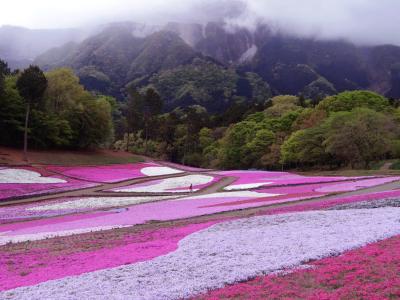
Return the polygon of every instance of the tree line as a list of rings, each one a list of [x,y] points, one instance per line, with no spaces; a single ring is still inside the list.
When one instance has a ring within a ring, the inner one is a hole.
[[[129,127],[129,133],[115,143],[115,147],[180,163],[196,166],[226,169],[247,169],[251,168],[264,169],[299,168],[337,168],[345,166],[369,168],[372,162],[392,158],[400,158],[400,110],[397,102],[370,91],[348,91],[328,97],[318,101],[305,99],[301,96],[282,95],[274,97],[263,104],[236,104],[222,114],[211,115],[201,106],[179,108],[167,113],[152,114],[150,123],[144,126],[139,122]],[[148,95],[144,96],[135,91],[130,96],[129,107],[135,109],[141,105],[130,105],[139,99],[147,99]],[[137,111],[137,115],[145,116],[144,111]],[[141,118],[132,118],[137,121]]]
[[[398,102],[369,91],[350,91],[316,100],[309,100],[302,96],[280,95],[264,101],[235,103],[222,113],[211,114],[202,106],[179,107],[166,112],[164,102],[152,86],[142,90],[127,88],[125,101],[117,101],[113,97],[89,92],[80,84],[79,79],[70,69],[62,68],[45,73],[37,67],[32,66],[25,70],[11,72],[6,63],[0,61],[0,144],[21,147],[28,142],[34,148],[86,149],[90,148],[109,147],[189,165],[226,169],[246,169],[250,168],[269,169],[294,168],[334,168],[345,166],[368,168],[372,162],[388,158],[400,158],[400,112]]]
[[[0,144],[10,146],[24,146],[26,151],[28,142],[32,147],[45,149],[50,148],[80,149],[89,148],[94,148],[111,145],[114,139],[114,126],[112,116],[115,99],[106,96],[93,94],[85,90],[83,86],[79,84],[79,80],[70,69],[57,69],[46,74],[36,66],[31,66],[22,72],[18,71],[11,72],[6,63],[0,60]]]

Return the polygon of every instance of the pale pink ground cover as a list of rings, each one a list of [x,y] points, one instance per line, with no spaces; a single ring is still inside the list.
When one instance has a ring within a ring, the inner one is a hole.
[[[221,171],[214,173],[219,175],[237,177],[237,180],[229,186],[224,189],[228,190],[233,189],[240,189],[253,188],[265,186],[297,185],[302,184],[322,183],[329,182],[334,182],[358,179],[367,178],[369,177],[335,177],[331,176],[327,177],[320,176],[312,177],[308,177],[286,172],[255,171]]]
[[[400,228],[398,208],[382,208],[366,210],[352,210],[291,214],[283,216],[247,218],[215,225],[195,233],[180,241],[178,249],[171,253],[144,262],[72,276],[51,281],[29,288],[16,289],[0,295],[6,298],[24,299],[49,298],[65,299],[78,298],[97,298],[112,297],[120,299],[182,299],[202,292],[249,279],[259,275],[299,266],[305,261],[327,257],[399,234]]]
[[[252,198],[246,199],[240,198],[239,201],[229,201],[229,198],[222,202],[214,203],[210,200],[205,207],[216,206],[232,206],[260,203],[260,205],[280,203],[324,196],[330,192],[335,192],[352,191],[358,189],[372,186],[400,179],[397,177],[380,178],[361,180],[355,180],[342,183],[326,183],[302,185],[290,186],[273,187],[257,191],[259,192],[274,194],[280,194],[278,196],[259,198]],[[95,208],[80,209],[52,211],[30,211],[26,209],[37,206],[37,204],[29,205],[18,205],[5,208],[0,208],[0,223],[4,223],[9,222],[9,220],[44,217],[48,217],[79,212],[85,212],[95,210]],[[131,186],[151,186],[163,181],[161,180],[157,180]],[[72,199],[59,199],[43,202],[41,204],[46,204],[61,203]],[[219,180],[218,175],[212,182],[203,186],[195,186],[194,189],[203,188]],[[175,191],[179,191],[177,188]]]
[[[216,204],[217,206],[224,205],[232,206],[235,205],[241,205],[261,202],[264,204],[275,204],[285,202],[289,202],[298,201],[304,199],[308,199],[325,196],[331,193],[346,192],[354,191],[366,188],[368,188],[384,184],[400,180],[400,177],[386,177],[382,178],[364,179],[348,181],[341,183],[325,183],[301,185],[277,187],[258,189],[257,192],[264,193],[281,194],[275,197],[270,197],[267,199],[262,198],[258,199],[250,199],[233,202],[227,202],[220,204]]]
[[[82,189],[97,186],[93,183],[85,183],[78,181],[69,181],[68,183],[52,184],[0,184],[0,201],[22,198],[23,197],[38,195],[44,195],[57,193],[66,191],[70,191]]]
[[[262,198],[242,199],[238,201],[227,201],[223,203],[213,204],[208,205],[205,207],[226,206],[247,205],[259,203],[261,205],[276,204],[284,202],[290,202],[313,198],[326,196],[328,194],[321,192],[317,191],[318,189],[328,185],[331,183],[320,183],[318,184],[300,185],[292,186],[274,187],[262,189],[258,189],[257,192],[261,193],[265,193],[278,194],[278,196],[268,197]]]
[[[0,290],[11,289],[18,286],[32,285],[40,282],[72,275],[76,275],[97,270],[150,259],[167,253],[175,250],[177,241],[185,236],[221,221],[215,221],[209,223],[190,225],[183,228],[164,229],[154,235],[158,238],[158,234],[166,236],[160,240],[148,241],[149,234],[142,234],[145,241],[138,243],[126,245],[116,245],[111,242],[112,247],[88,252],[78,253],[62,256],[47,256],[47,249],[40,249],[33,251],[28,255],[19,253],[18,258],[17,267],[13,262],[10,266],[10,256],[4,255],[0,255]],[[299,211],[324,208],[334,206],[338,204],[400,196],[400,190],[395,190],[371,194],[354,196],[307,205],[298,205],[296,209],[292,210],[279,209],[266,212],[269,214],[282,213],[292,211]],[[92,218],[92,216],[86,215],[82,216],[76,216],[64,217],[64,222],[72,222],[86,218]],[[50,226],[57,223],[59,219],[45,220],[42,223]],[[26,227],[22,223],[17,225],[14,229]],[[99,214],[98,216],[107,215],[105,214]],[[3,258],[6,263],[2,263]],[[178,240],[175,239],[175,233]]]
[[[184,237],[192,233],[217,223],[221,222],[221,220],[217,220],[207,223],[190,225],[180,228],[168,228],[144,233],[132,240],[128,237],[122,243],[110,243],[111,247],[87,252],[75,253],[57,256],[48,255],[48,249],[38,249],[27,254],[21,253],[15,256],[4,252],[0,254],[0,290],[6,290],[21,286],[32,285],[45,281],[88,272],[151,259],[175,250],[177,246],[177,242]],[[393,190],[372,194],[355,196],[309,205],[299,205],[296,209],[292,209],[268,211],[268,214],[281,213],[292,211],[300,211],[312,209],[319,209],[333,206],[339,204],[359,201],[372,200],[390,197],[400,196],[400,190]],[[72,216],[65,217],[64,221],[72,221],[84,218],[83,216]],[[56,218],[42,222],[48,225],[56,224],[58,220]],[[214,293],[220,293],[226,295],[225,290],[220,290]],[[24,227],[22,223],[19,227]]]
[[[53,249],[32,249],[28,252],[22,251],[19,253],[10,253],[0,248],[0,291],[23,286],[34,285],[45,281],[52,280],[69,276],[78,275],[103,269],[111,268],[148,260],[168,253],[174,251],[178,248],[178,242],[183,238],[195,232],[209,227],[218,222],[209,222],[198,224],[190,224],[185,226],[172,228],[165,228],[153,230],[148,230],[139,234],[128,236],[121,240],[110,241],[109,247],[94,250],[84,251],[71,249],[71,253],[52,253]]]
[[[64,183],[0,183],[0,201],[8,200],[16,198],[20,198],[28,196],[39,195],[51,194],[64,191],[76,190],[96,186],[97,184],[93,183],[83,182],[75,179],[67,178],[63,176],[58,175],[39,169],[32,167],[16,167],[15,169],[19,169],[31,171],[35,172],[39,174],[43,177],[55,178],[64,180]]]
[[[45,168],[50,171],[59,173],[65,176],[81,180],[100,183],[112,183],[144,177],[147,176],[141,172],[142,169],[150,167],[162,167],[158,164],[154,163],[132,163],[130,164],[118,164],[114,165],[94,166],[75,166],[71,167],[61,166],[49,166]]]
[[[140,188],[146,188],[142,190],[149,189],[145,192],[149,192],[172,193],[189,192],[190,183],[189,185],[190,180],[185,180],[183,181],[189,181],[186,183],[181,183],[180,187],[170,188],[161,188],[164,182],[173,180],[177,183],[176,186],[179,186],[179,181],[181,177],[178,177],[174,177],[176,178],[155,180],[149,181],[142,183],[130,185],[109,190],[111,192],[125,192],[133,191],[138,188],[140,191]],[[211,180],[204,184],[194,184],[192,187],[194,191],[198,191],[202,189],[206,188],[220,181],[223,178],[220,176],[212,176],[204,174],[204,175],[197,174],[195,175],[190,175],[184,176],[181,178],[185,179],[188,177],[194,177],[198,176],[205,177],[209,176]],[[155,186],[155,189],[151,188]]]
[[[309,299],[313,300],[344,299],[400,299],[400,278],[399,274],[400,260],[400,235],[396,237],[368,245],[359,249],[349,251],[339,256],[327,258],[310,263],[313,268],[298,270],[284,276],[275,275],[261,276],[249,281],[228,286],[194,298],[198,300],[237,299]]]
[[[125,211],[118,212],[118,216],[113,212],[107,212],[103,217],[90,217],[90,213],[86,215],[86,219],[82,221],[78,219],[72,222],[64,222],[62,216],[57,223],[49,226],[38,221],[25,222],[24,228],[15,229],[13,224],[0,226],[0,232],[11,231],[0,238],[0,242],[8,237],[19,236],[29,234],[40,234],[48,232],[56,232],[68,230],[79,230],[83,228],[93,228],[107,226],[127,226],[145,223],[152,220],[158,220],[162,221],[186,218],[228,211],[289,202],[324,196],[326,194],[315,190],[324,186],[320,184],[318,185],[298,186],[264,189],[257,192],[231,192],[184,198],[177,200],[172,200],[149,203],[131,206]],[[354,180],[353,185],[347,186],[351,190],[361,184]],[[372,186],[375,181],[369,180],[369,184]]]
[[[385,177],[381,178],[376,178],[361,180],[356,180],[348,181],[343,183],[339,183],[322,187],[316,190],[316,191],[326,193],[332,193],[346,191],[353,191],[358,190],[363,188],[367,188],[392,182],[400,180],[400,177]]]
[[[156,220],[165,221],[192,217],[210,214],[232,210],[232,207],[224,206],[206,207],[207,205],[251,199],[255,197],[266,197],[269,195],[253,192],[249,195],[247,191],[245,195],[234,193],[229,197],[225,195],[216,194],[197,197],[187,198],[149,203],[132,206],[125,210],[117,213],[111,212],[104,212],[99,217],[97,213],[90,213],[82,215],[83,219],[81,220],[78,214],[75,220],[71,220],[67,217],[59,217],[55,219],[29,221],[21,223],[0,225],[0,244],[6,242],[7,238],[19,237],[32,234],[39,235],[51,232],[60,232],[70,230],[77,230],[108,226],[127,226],[145,223],[152,220]],[[237,209],[260,206],[260,202],[241,205],[235,205],[233,209]]]
[[[270,209],[260,213],[260,215],[271,214],[278,214],[285,213],[306,211],[313,210],[320,210],[334,207],[338,205],[352,203],[362,202],[367,201],[371,201],[383,199],[398,198],[400,197],[400,190],[388,190],[386,191],[378,192],[366,194],[357,195],[342,197],[339,196],[336,198],[326,200],[322,200],[317,202],[302,204],[295,204],[291,206],[273,209]]]
[[[44,205],[61,203],[72,200],[69,198],[59,198],[55,200],[40,201],[42,202],[31,204],[19,204],[1,207],[0,208],[0,225],[16,221],[23,221],[31,219],[42,218],[56,217],[69,214],[86,212],[94,210],[90,208],[84,209],[60,209],[56,211],[43,211],[31,210],[29,209]]]

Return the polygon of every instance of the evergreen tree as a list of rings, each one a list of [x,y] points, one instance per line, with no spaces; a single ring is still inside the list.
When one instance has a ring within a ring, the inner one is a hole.
[[[4,84],[5,76],[10,75],[10,70],[6,62],[0,59],[0,95],[1,97],[4,93]]]
[[[29,118],[30,114],[31,106],[39,103],[42,98],[47,87],[47,80],[44,74],[40,68],[36,66],[30,66],[28,69],[24,70],[20,76],[17,81],[17,88],[21,96],[24,98],[26,106],[26,110],[24,130],[24,160],[27,161],[28,138],[28,134]]]

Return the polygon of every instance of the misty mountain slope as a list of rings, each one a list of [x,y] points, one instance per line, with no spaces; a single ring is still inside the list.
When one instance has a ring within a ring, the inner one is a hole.
[[[129,70],[130,62],[138,56],[143,46],[143,39],[134,37],[132,33],[132,29],[129,27],[120,26],[122,27],[111,27],[106,29],[100,33],[83,41],[80,45],[74,52],[69,62],[70,66],[79,72],[79,70],[88,66],[93,66],[96,70],[105,74],[117,85],[121,85],[125,83],[125,77]]]
[[[256,55],[250,65],[250,69],[259,74],[276,89],[278,93],[285,93],[296,94],[303,92],[304,88],[322,77],[339,91],[350,89],[361,89],[369,87],[367,62],[363,61],[362,56],[359,49],[351,44],[340,41],[332,41],[328,42],[294,38],[286,36],[277,36],[267,39],[269,40],[260,47]]]
[[[200,24],[191,23],[191,24],[175,22],[168,22],[163,29],[164,30],[173,32],[179,35],[186,43],[192,47],[195,47],[196,44],[204,38],[204,26]]]
[[[99,33],[88,38],[76,46],[67,45],[59,48],[50,50],[39,56],[34,62],[47,70],[52,68],[65,66],[73,68],[80,77],[82,82],[87,88],[119,96],[122,88],[128,83],[138,78],[147,79],[155,72],[179,66],[199,55],[176,34],[169,31],[159,31],[144,37],[137,37],[137,28],[135,23],[122,23],[118,24],[112,24]]]
[[[370,67],[372,71],[368,73],[370,73],[370,81],[372,84],[372,88],[375,90],[388,95],[388,96],[396,98],[400,97],[400,74],[399,70],[400,56],[400,47],[389,45],[384,45],[382,46],[375,47],[366,52],[366,56],[370,63]]]
[[[21,27],[7,26],[2,26],[0,29],[0,57],[8,61],[11,68],[27,66],[38,55],[52,48],[61,46],[72,41],[80,41],[86,34],[83,30],[77,29],[37,29],[33,30]]]
[[[268,26],[260,25],[253,33],[246,29],[227,30],[223,24],[214,22],[205,25],[170,23],[163,27],[147,26],[127,22],[106,26],[103,31],[86,39],[77,45],[70,44],[48,51],[37,58],[36,63],[47,69],[59,66],[70,66],[76,71],[87,88],[122,97],[121,91],[129,84],[140,88],[156,84],[170,107],[192,103],[208,105],[212,110],[223,106],[237,96],[240,101],[253,101],[253,87],[244,93],[233,91],[229,97],[219,91],[212,91],[212,87],[206,88],[206,84],[220,84],[215,79],[227,70],[236,76],[226,78],[226,90],[230,90],[238,78],[246,78],[245,74],[249,72],[260,76],[257,80],[261,80],[273,94],[303,94],[307,97],[315,99],[346,90],[369,89],[400,99],[400,47],[394,46],[360,47],[342,40],[326,41],[307,38],[299,38],[272,32]],[[214,69],[216,76],[211,81],[203,80]],[[196,59],[209,62],[206,68],[201,64]],[[165,88],[165,81],[174,86]],[[201,91],[204,91],[204,99],[200,100]],[[197,71],[205,72],[205,77]],[[199,77],[199,85],[194,84]],[[246,83],[238,86],[251,86]],[[169,90],[174,91],[172,97]],[[213,102],[221,102],[221,106]]]
[[[127,74],[127,78],[131,79],[152,74],[159,71],[177,67],[190,61],[195,57],[199,55],[175,33],[168,31],[160,31],[149,36],[143,40],[143,46],[138,54],[131,63],[129,71]]]
[[[79,46],[79,44],[74,42],[70,42],[61,46],[53,48],[38,56],[35,58],[34,63],[39,65],[45,70],[51,70],[61,65],[68,66],[73,58],[72,56]]]
[[[211,22],[204,27],[204,33],[203,38],[198,41],[195,45],[195,49],[204,54],[212,57],[222,62],[227,64],[240,62],[248,50],[255,46],[253,34],[248,30],[244,28],[237,29],[235,32],[228,32],[222,24]],[[248,59],[252,58],[250,54]]]

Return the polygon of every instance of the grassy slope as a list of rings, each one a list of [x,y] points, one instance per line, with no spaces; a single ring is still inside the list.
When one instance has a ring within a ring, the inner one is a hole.
[[[109,150],[85,151],[65,151],[59,150],[45,151],[31,150],[29,153],[29,164],[44,164],[67,165],[96,165],[130,163],[144,161],[143,157],[124,152],[116,152]],[[26,164],[22,159],[22,151],[18,149],[0,147],[0,164],[9,164],[11,165]]]

